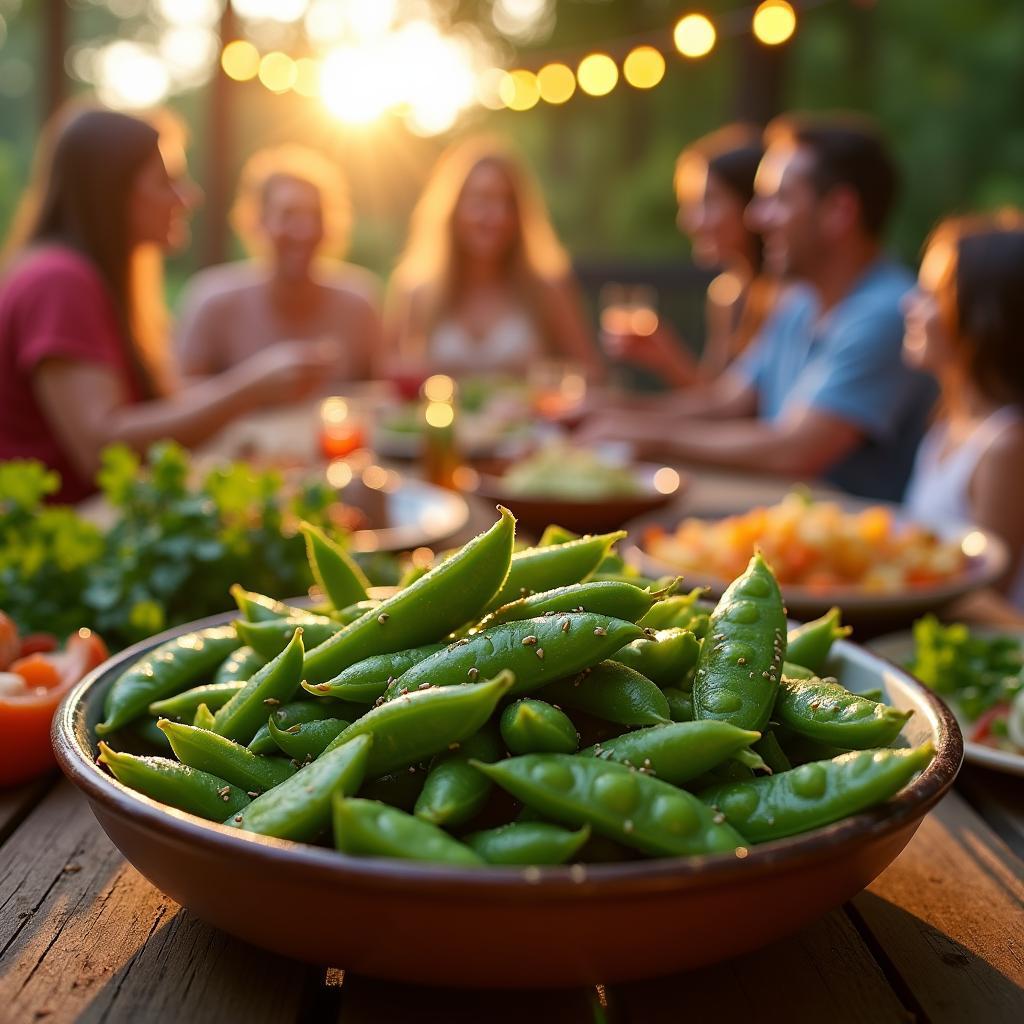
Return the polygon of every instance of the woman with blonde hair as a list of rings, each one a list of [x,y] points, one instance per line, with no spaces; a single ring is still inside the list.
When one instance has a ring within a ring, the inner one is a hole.
[[[40,147],[36,170],[10,240],[0,287],[0,459],[35,458],[59,472],[63,483],[57,500],[74,501],[89,495],[103,446],[118,441],[142,450],[158,439],[171,438],[188,445],[204,440],[235,416],[280,397],[301,393],[322,375],[326,358],[321,346],[269,349],[216,381],[181,388],[166,352],[159,254],[184,242],[189,187],[184,179],[183,152],[165,158],[157,129],[143,120],[103,109],[73,108],[59,116]]]
[[[340,262],[349,241],[351,214],[346,183],[339,169],[320,152],[293,144],[257,151],[244,166],[231,220],[251,259],[210,268],[193,277],[185,294],[178,331],[179,351],[183,372],[194,377],[221,373],[276,342],[331,340],[338,346],[338,361],[327,378],[333,383],[370,378],[382,342],[375,281],[368,271]]]
[[[537,361],[554,358],[575,362],[593,376],[600,376],[603,367],[584,318],[569,259],[552,227],[540,193],[521,160],[502,142],[490,137],[478,137],[456,144],[441,157],[414,211],[408,244],[393,276],[388,335],[392,350],[401,361],[417,363],[433,372],[523,375]]]

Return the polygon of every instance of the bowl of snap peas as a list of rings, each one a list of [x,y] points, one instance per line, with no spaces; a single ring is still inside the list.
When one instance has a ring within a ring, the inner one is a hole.
[[[278,953],[386,979],[475,987],[575,985],[643,978],[716,962],[793,932],[862,889],[898,854],[957,775],[964,749],[957,723],[941,700],[898,667],[848,641],[837,609],[802,627],[789,624],[772,570],[758,554],[713,607],[694,591],[600,574],[620,534],[586,536],[514,550],[515,519],[499,506],[496,524],[418,578],[385,596],[373,595],[348,557],[312,528],[306,530],[310,562],[325,599],[313,610],[233,587],[238,613],[203,620],[150,639],[112,658],[70,692],[54,721],[54,743],[63,771],[85,792],[100,824],[129,860],[162,891],[214,925]]]

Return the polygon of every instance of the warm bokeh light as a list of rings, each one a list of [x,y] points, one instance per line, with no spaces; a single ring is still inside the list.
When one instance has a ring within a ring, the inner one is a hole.
[[[313,98],[319,95],[320,89],[320,65],[315,59],[308,57],[303,57],[296,60],[296,78],[292,88],[298,94],[304,97]]]
[[[265,87],[276,93],[282,93],[292,88],[297,78],[297,70],[294,60],[286,54],[280,51],[272,51],[262,57],[259,67],[259,79]]]
[[[225,46],[221,56],[221,65],[226,75],[236,81],[247,81],[256,77],[259,71],[260,63],[260,54],[254,45],[246,40],[237,39],[230,42]]]
[[[102,47],[95,57],[94,70],[97,92],[101,102],[115,109],[144,109],[156,105],[165,99],[171,87],[170,73],[160,58],[150,47],[133,41],[119,40]]]
[[[505,105],[501,95],[502,83],[506,76],[506,72],[499,68],[488,68],[483,71],[478,78],[476,88],[477,98],[481,105],[490,110],[498,110],[503,109]]]
[[[988,540],[985,534],[980,531],[975,530],[969,532],[962,538],[961,547],[963,554],[969,557],[977,557],[983,554],[988,546]]]
[[[664,76],[666,69],[666,62],[661,52],[652,46],[638,46],[631,51],[625,59],[623,66],[623,76],[630,85],[639,89],[649,89],[660,83]]]
[[[681,481],[679,473],[674,469],[670,467],[662,467],[655,472],[653,479],[653,484],[656,491],[661,494],[666,495],[674,493],[679,487]]]
[[[344,398],[335,396],[325,399],[321,404],[321,419],[325,425],[336,425],[345,421],[349,414],[349,404]]]
[[[584,57],[577,68],[577,76],[580,88],[590,96],[605,96],[613,90],[618,80],[618,67],[609,55],[601,53],[595,53]]]
[[[677,23],[674,29],[673,35],[675,46],[682,55],[691,58],[698,58],[706,55],[713,49],[716,39],[716,30],[710,20],[702,14],[690,14],[681,18]]]
[[[326,470],[326,478],[329,484],[336,489],[340,490],[346,487],[353,479],[353,470],[349,463],[341,459],[330,462]]]
[[[427,378],[422,387],[423,396],[430,402],[449,402],[453,400],[455,392],[455,384],[452,378],[443,374],[436,374]]]
[[[450,427],[454,421],[455,413],[452,405],[445,402],[431,402],[426,407],[424,413],[424,419],[429,426],[438,429]]]
[[[518,69],[507,74],[502,81],[499,92],[501,98],[505,106],[514,111],[525,111],[530,109],[538,103],[541,95],[537,76],[532,72],[526,70]]]
[[[302,18],[308,6],[308,0],[231,0],[233,8],[238,16],[256,21],[273,21],[285,23],[293,23]]]
[[[361,478],[364,485],[370,489],[379,490],[385,487],[389,480],[389,475],[386,469],[378,465],[373,464],[367,467],[363,472]]]
[[[784,0],[765,0],[757,7],[752,20],[752,29],[757,39],[766,45],[779,45],[787,41],[794,33],[796,26],[796,15],[792,5]]]
[[[218,0],[158,0],[156,6],[162,19],[169,24],[187,27],[216,25],[221,13],[222,3]]]
[[[743,289],[743,282],[738,275],[728,272],[723,272],[716,276],[709,285],[707,291],[707,297],[712,304],[719,306],[731,306],[739,300]]]
[[[473,467],[462,465],[453,470],[452,475],[452,483],[456,490],[466,492],[473,492],[478,488],[480,481],[479,473]]]
[[[657,314],[653,309],[642,307],[631,311],[629,315],[629,333],[639,337],[647,337],[654,334],[660,322]]]
[[[200,25],[172,27],[163,32],[159,39],[159,54],[177,86],[189,88],[205,84],[216,65],[218,42],[216,34],[209,29]]]
[[[539,90],[541,99],[550,104],[557,105],[567,102],[575,92],[576,86],[576,79],[572,69],[562,63],[550,63],[541,68],[537,75]]]
[[[340,120],[351,125],[367,124],[377,119],[387,110],[390,98],[384,78],[385,70],[374,58],[371,52],[353,47],[335,49],[326,56],[320,70],[320,89],[324,106]]]

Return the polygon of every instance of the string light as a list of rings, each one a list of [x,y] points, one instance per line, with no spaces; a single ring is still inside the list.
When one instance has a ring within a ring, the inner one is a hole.
[[[557,105],[567,102],[575,92],[576,86],[576,79],[571,69],[563,63],[551,63],[541,68],[537,75],[539,89],[541,99],[550,104]]]
[[[618,69],[614,61],[607,54],[595,53],[587,56],[582,59],[577,69],[577,78],[581,89],[589,95],[597,97],[606,95],[614,89],[618,80]]]
[[[637,46],[627,56],[623,65],[623,76],[630,85],[638,89],[649,89],[654,87],[663,79],[666,68],[666,63],[661,51],[651,46]]]
[[[756,8],[752,21],[752,29],[756,38],[765,45],[773,46],[782,44],[793,36],[796,26],[796,15],[792,5],[784,0],[765,0]]]
[[[690,14],[681,18],[677,23],[674,29],[673,35],[675,46],[682,55],[691,58],[697,58],[707,55],[713,48],[716,41],[716,31],[711,21],[705,16],[701,14]]]
[[[531,109],[538,103],[541,94],[537,76],[532,72],[526,70],[518,69],[507,74],[503,79],[499,88],[500,96],[506,107],[512,110],[521,112]]]
[[[250,41],[237,39],[230,42],[225,46],[221,55],[221,66],[228,77],[236,81],[247,81],[256,77],[259,71],[260,63],[260,55],[256,47]]]
[[[288,55],[280,51],[272,51],[261,58],[259,65],[259,79],[267,88],[276,93],[282,93],[292,88],[297,78],[297,71],[295,63]]]
[[[297,94],[307,98],[314,98],[319,95],[320,87],[320,65],[315,59],[308,57],[302,57],[295,61],[296,75],[295,81],[292,87]]]

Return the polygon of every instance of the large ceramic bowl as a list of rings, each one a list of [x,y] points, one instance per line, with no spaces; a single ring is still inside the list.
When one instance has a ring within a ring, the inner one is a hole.
[[[832,670],[854,691],[883,686],[891,703],[915,711],[903,733],[910,744],[932,739],[937,753],[931,765],[887,804],[811,833],[753,848],[741,859],[732,855],[537,869],[492,868],[471,870],[398,861],[348,858],[328,849],[246,834],[166,807],[121,785],[96,765],[93,732],[107,688],[124,669],[172,634],[164,634],[123,652],[89,675],[65,699],[53,723],[54,746],[62,769],[87,796],[99,823],[122,852],[155,886],[205,920],[252,943],[292,957],[373,976],[421,983],[472,987],[573,985],[643,978],[708,964],[758,947],[799,929],[864,888],[901,852],[927,812],[949,788],[961,764],[964,746],[956,721],[941,701],[907,674],[879,656],[848,643],[837,644]],[[186,629],[226,620],[223,615]]]

